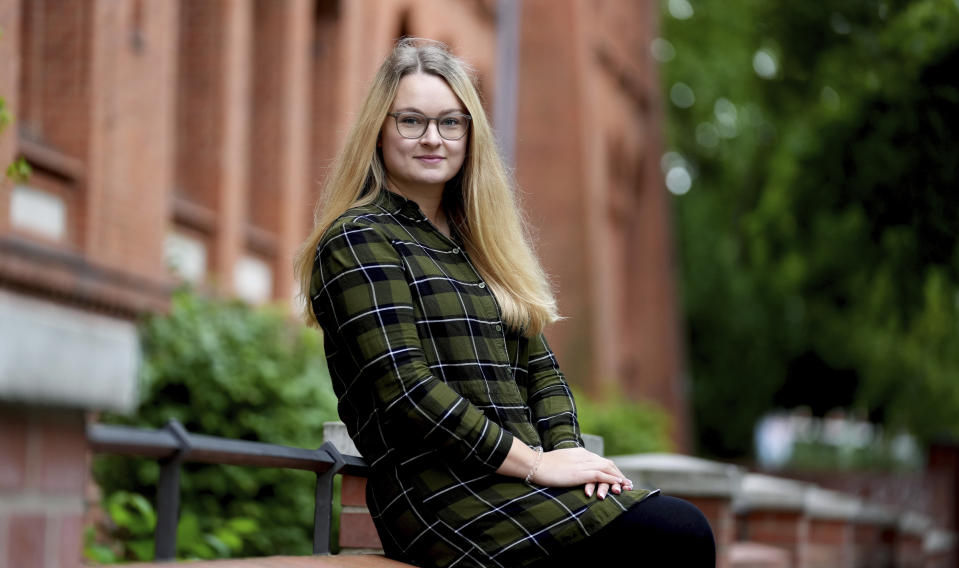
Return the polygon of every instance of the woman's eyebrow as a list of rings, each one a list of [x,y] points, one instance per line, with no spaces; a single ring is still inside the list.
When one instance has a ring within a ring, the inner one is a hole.
[[[456,113],[464,113],[465,115],[465,110],[461,108],[452,108],[450,109],[445,109],[439,112],[437,116],[442,116],[447,114]],[[405,107],[396,109],[392,112],[416,112],[422,114],[427,114],[421,110],[415,107]]]

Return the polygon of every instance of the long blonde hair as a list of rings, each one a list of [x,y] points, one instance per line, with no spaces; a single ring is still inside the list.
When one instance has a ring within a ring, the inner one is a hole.
[[[303,318],[310,325],[317,326],[310,304],[309,289],[317,246],[330,225],[349,208],[371,203],[385,187],[386,171],[377,147],[377,139],[402,77],[418,72],[435,75],[445,80],[472,117],[466,160],[460,173],[447,184],[446,194],[458,189],[458,198],[444,200],[450,220],[456,226],[473,263],[499,302],[504,323],[528,336],[541,332],[546,325],[558,319],[556,303],[547,278],[534,252],[506,170],[498,153],[492,131],[467,65],[452,54],[443,43],[414,38],[400,39],[378,70],[357,118],[332,166],[314,215],[314,228],[297,255],[293,266],[305,300]]]

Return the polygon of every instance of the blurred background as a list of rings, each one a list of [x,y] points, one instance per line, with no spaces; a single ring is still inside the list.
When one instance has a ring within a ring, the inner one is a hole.
[[[443,40],[473,68],[565,318],[546,332],[577,395],[583,430],[605,436],[607,453],[680,452],[810,481],[901,506],[908,503],[954,532],[959,499],[959,237],[959,144],[959,2],[952,0],[828,0],[794,3],[722,0],[0,0],[0,225],[0,551],[0,567],[56,546],[100,562],[151,557],[156,462],[88,457],[83,425],[98,420],[157,428],[176,417],[192,432],[314,448],[322,442],[322,422],[337,418],[322,356],[322,338],[298,324],[291,260],[310,229],[320,186],[373,74],[397,38],[408,35]],[[310,552],[312,477],[294,472],[196,466],[184,475],[180,552],[187,558]]]

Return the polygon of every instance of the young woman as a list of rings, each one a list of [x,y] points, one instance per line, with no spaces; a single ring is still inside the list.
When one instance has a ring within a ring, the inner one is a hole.
[[[628,550],[640,565],[661,547],[669,547],[671,564],[702,567],[714,563],[712,533],[699,511],[684,502],[634,487],[611,461],[583,449],[572,395],[542,332],[558,315],[547,279],[531,247],[488,122],[466,65],[437,42],[404,38],[382,64],[330,174],[316,214],[316,226],[295,264],[307,302],[306,320],[323,328],[327,359],[342,419],[371,469],[366,497],[387,556],[421,566],[562,566],[561,560],[616,558]]]

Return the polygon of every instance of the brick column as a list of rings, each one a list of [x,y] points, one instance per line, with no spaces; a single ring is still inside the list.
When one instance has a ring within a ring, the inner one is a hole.
[[[792,566],[800,567],[805,566],[806,549],[809,530],[809,522],[804,509],[807,484],[760,474],[747,474],[734,501],[734,506],[740,525],[739,535],[741,540],[755,542],[783,549],[789,553]]]
[[[895,543],[895,567],[900,568],[924,568],[924,537],[932,528],[932,521],[924,515],[912,512],[904,512],[897,521]]]
[[[220,1],[222,21],[213,25],[224,25],[222,49],[223,55],[221,73],[222,88],[219,108],[209,109],[221,113],[221,128],[217,145],[219,149],[218,162],[215,166],[219,169],[218,186],[215,190],[218,224],[213,253],[213,268],[223,290],[230,292],[235,290],[234,271],[243,249],[249,172],[248,161],[251,157],[249,152],[250,92],[250,53],[252,42],[252,2],[226,2]]]
[[[862,506],[861,500],[853,496],[834,491],[814,487],[807,490],[805,497],[805,510],[809,520],[809,535],[806,562],[805,566],[820,568],[842,568],[853,566],[855,555],[855,520]]]
[[[274,274],[274,294],[278,299],[291,301],[295,296],[292,268],[293,259],[307,231],[304,209],[312,209],[308,199],[310,181],[309,177],[310,163],[307,153],[310,143],[310,93],[312,64],[310,57],[313,35],[312,3],[307,0],[296,0],[283,5],[283,20],[284,36],[282,48],[283,80],[279,103],[281,109],[279,141],[280,178],[277,183],[279,206],[278,246]]]
[[[856,515],[853,530],[853,558],[849,566],[856,568],[868,568],[890,566],[893,558],[892,535],[896,517],[884,507],[870,503],[863,503]]]
[[[139,19],[134,17],[134,2],[90,1],[92,8],[90,75],[90,126],[85,158],[87,169],[84,235],[84,253],[87,259],[125,274],[148,279],[162,285],[166,283],[167,271],[163,257],[163,242],[170,214],[169,194],[173,186],[177,27],[179,2],[144,3]]]
[[[0,568],[40,567],[49,568],[79,567],[81,563],[84,495],[88,466],[83,411],[49,410],[33,407],[14,407],[0,405]]]
[[[341,489],[341,505],[339,541],[341,553],[382,553],[382,546],[366,503],[366,479],[343,474]],[[324,426],[324,441],[331,441],[341,454],[362,457],[347,433],[345,425],[341,422],[326,422]]]
[[[732,500],[742,481],[743,473],[741,469],[732,465],[676,454],[638,454],[611,458],[624,474],[636,483],[660,489],[663,493],[688,500],[699,508],[706,516],[713,530],[717,547],[717,563],[720,568],[729,566],[729,549],[735,540],[736,532],[735,519],[732,508]]]

